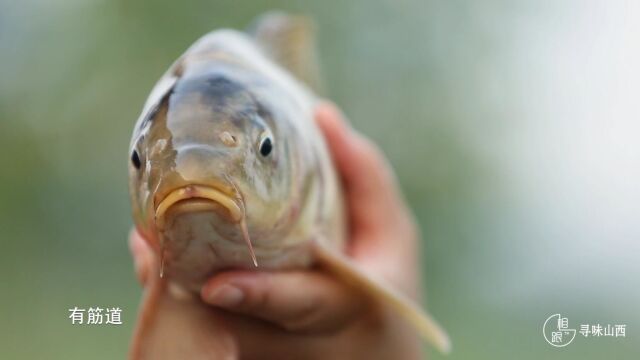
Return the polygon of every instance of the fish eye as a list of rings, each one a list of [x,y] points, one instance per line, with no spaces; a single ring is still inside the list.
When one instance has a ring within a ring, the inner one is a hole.
[[[141,161],[138,153],[135,149],[132,153],[131,157],[131,161],[134,167],[139,170],[141,166]]]
[[[260,154],[264,157],[266,157],[272,152],[273,148],[273,144],[271,139],[268,135],[262,139],[262,140],[259,147]]]

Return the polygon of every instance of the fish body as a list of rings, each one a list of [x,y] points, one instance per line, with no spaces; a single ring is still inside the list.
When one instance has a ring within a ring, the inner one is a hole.
[[[176,354],[193,358],[209,352],[234,350],[210,349],[205,340],[194,341],[211,333],[210,324],[200,323],[197,330],[186,320],[202,318],[202,313],[210,311],[196,296],[206,280],[221,270],[244,268],[258,271],[303,268],[322,263],[347,281],[394,308],[430,340],[443,349],[448,348],[448,339],[438,326],[412,302],[389,287],[361,272],[343,256],[346,234],[344,205],[338,179],[326,145],[313,117],[316,96],[303,82],[311,85],[317,75],[307,73],[316,66],[301,66],[309,61],[309,37],[299,19],[277,14],[262,18],[253,36],[233,30],[217,30],[202,37],[174,63],[154,87],[135,126],[130,149],[129,179],[134,221],[139,232],[157,254],[160,274],[147,291],[131,351],[131,358],[172,358]],[[169,332],[183,327],[194,335],[174,353],[165,349]],[[281,30],[293,41],[282,42]]]
[[[198,291],[205,280],[221,269],[254,267],[238,221],[202,204],[202,211],[181,211],[178,204],[172,204],[159,215],[158,206],[177,189],[195,189],[194,184],[216,190],[228,197],[244,218],[259,269],[277,269],[307,266],[312,262],[310,244],[313,239],[331,239],[333,247],[341,247],[344,242],[343,206],[337,179],[325,144],[313,120],[314,96],[290,75],[268,60],[245,34],[231,30],[221,30],[210,33],[195,43],[169,70],[156,86],[136,126],[132,142],[132,152],[142,160],[139,169],[133,162],[130,166],[130,186],[136,226],[163,259],[163,272],[173,281],[190,290]],[[267,156],[260,155],[260,142],[269,138],[273,148]],[[198,197],[194,195],[192,202],[196,205]]]

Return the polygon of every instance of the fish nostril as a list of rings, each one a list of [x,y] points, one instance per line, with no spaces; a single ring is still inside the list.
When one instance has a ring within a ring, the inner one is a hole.
[[[235,147],[237,144],[237,138],[233,135],[231,135],[228,131],[224,131],[219,135],[221,142],[222,140],[223,144],[229,147]]]

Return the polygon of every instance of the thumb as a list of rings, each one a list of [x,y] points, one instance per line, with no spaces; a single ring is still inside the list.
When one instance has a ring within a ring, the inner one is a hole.
[[[330,332],[339,330],[348,322],[354,319],[362,310],[363,297],[352,288],[335,280],[331,276],[320,271],[304,271],[269,272],[231,271],[219,274],[210,279],[201,291],[202,299],[209,304],[220,307],[230,312],[253,316],[277,325],[289,331],[309,333]]]

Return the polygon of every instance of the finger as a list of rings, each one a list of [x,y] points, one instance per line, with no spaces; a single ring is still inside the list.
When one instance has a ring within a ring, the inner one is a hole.
[[[146,285],[147,279],[153,265],[153,253],[145,241],[135,228],[130,231],[129,238],[129,246],[134,262],[134,270],[141,285]]]
[[[253,316],[276,324],[289,331],[304,332],[330,332],[341,328],[358,315],[362,308],[362,297],[347,286],[333,280],[329,276],[317,271],[301,271],[262,273],[243,271],[236,271],[219,274],[212,279],[202,288],[202,298],[206,302],[235,313]]]
[[[335,163],[343,179],[351,219],[356,228],[360,226],[373,231],[387,228],[392,216],[405,213],[394,177],[387,162],[377,147],[366,138],[352,130],[346,123],[343,116],[336,107],[328,103],[324,103],[319,105],[316,111],[316,121],[323,132]]]
[[[418,234],[413,217],[406,206],[397,186],[389,166],[381,153],[376,146],[353,130],[346,124],[344,117],[336,107],[329,103],[319,104],[316,113],[316,119],[325,136],[339,173],[342,177],[349,219],[350,239],[347,249],[348,254],[364,268],[379,275],[402,288],[409,290],[415,289],[415,276],[418,272]]]

